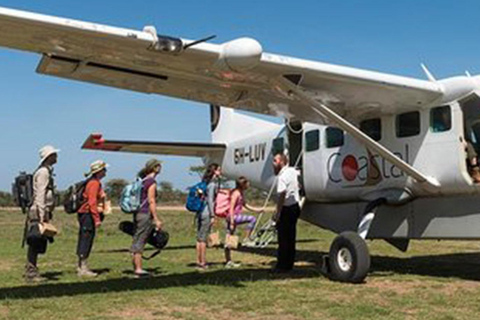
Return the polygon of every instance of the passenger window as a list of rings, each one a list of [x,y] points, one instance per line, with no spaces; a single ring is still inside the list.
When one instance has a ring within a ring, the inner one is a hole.
[[[360,122],[360,130],[374,140],[377,141],[381,140],[381,120],[380,118],[376,118],[374,119],[370,119]]]
[[[326,130],[326,140],[327,148],[330,148],[342,146],[344,143],[344,133],[341,129],[333,127],[328,127]]]
[[[279,137],[279,138],[274,139],[272,143],[272,154],[275,155],[279,153],[283,153],[284,151],[285,146],[284,145],[284,139],[283,137]]]
[[[420,133],[420,113],[416,111],[412,112],[409,112],[398,115],[396,119],[396,136],[400,138],[405,137],[409,137],[417,135]]]
[[[431,108],[430,117],[430,125],[431,131],[436,132],[443,132],[447,131],[451,129],[451,113],[450,106],[443,106],[441,107],[436,107],[432,109]]]
[[[306,131],[305,137],[306,145],[305,149],[307,153],[308,152],[315,151],[319,149],[320,140],[319,135],[320,137],[319,130],[312,130],[307,132]]]

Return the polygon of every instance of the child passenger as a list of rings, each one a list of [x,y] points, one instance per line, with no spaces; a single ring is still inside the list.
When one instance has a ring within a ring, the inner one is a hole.
[[[236,186],[231,195],[230,209],[226,218],[227,226],[227,232],[233,235],[235,232],[237,225],[246,224],[243,245],[249,245],[252,241],[250,237],[255,226],[257,220],[255,216],[243,214],[242,211],[243,208],[256,213],[262,213],[263,209],[256,208],[248,205],[245,200],[244,193],[249,187],[251,183],[243,176],[236,179]],[[231,258],[231,248],[225,247],[226,268],[238,267],[241,265],[233,262]]]

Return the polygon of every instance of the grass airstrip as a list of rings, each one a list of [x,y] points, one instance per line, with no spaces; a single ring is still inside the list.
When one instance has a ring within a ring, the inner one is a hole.
[[[50,246],[47,255],[40,258],[39,264],[42,274],[50,280],[39,284],[26,284],[22,278],[26,251],[20,248],[24,217],[19,211],[2,211],[0,217],[0,319],[231,319],[417,319],[471,319],[480,316],[480,242],[426,241],[413,241],[408,253],[401,253],[381,241],[368,242],[372,258],[371,272],[364,284],[355,285],[332,282],[320,273],[321,255],[327,252],[334,235],[303,222],[299,222],[298,253],[296,269],[292,274],[282,275],[269,273],[275,254],[275,246],[259,250],[242,250],[234,253],[234,258],[243,264],[239,269],[227,270],[223,267],[223,253],[221,249],[211,249],[207,254],[212,267],[206,272],[196,271],[192,264],[195,257],[193,217],[184,211],[161,211],[166,230],[170,233],[170,244],[160,255],[144,263],[154,276],[148,279],[133,279],[129,253],[130,238],[118,231],[118,223],[131,217],[118,212],[108,216],[97,237],[90,263],[91,267],[101,273],[96,279],[79,279],[75,272],[77,225],[75,217],[57,211],[54,221],[61,231],[54,244]]]

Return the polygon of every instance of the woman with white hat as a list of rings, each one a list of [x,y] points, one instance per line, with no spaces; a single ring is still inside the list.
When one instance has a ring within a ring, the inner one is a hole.
[[[79,259],[77,272],[79,276],[85,276],[94,277],[98,274],[89,269],[87,262],[91,252],[95,236],[96,230],[101,224],[102,220],[102,214],[99,210],[99,204],[105,200],[105,193],[102,187],[101,181],[106,175],[108,164],[101,160],[97,160],[90,165],[90,171],[84,175],[89,178],[88,179],[83,195],[84,202],[78,211],[79,231],[79,235],[77,247],[77,255]]]
[[[57,153],[60,151],[52,146],[48,145],[41,148],[39,151],[40,160],[39,167],[35,172],[33,176],[33,204],[28,214],[27,227],[29,231],[33,228],[38,228],[38,224],[49,222],[52,218],[52,213],[55,207],[55,188],[53,176],[53,166],[57,161]],[[38,255],[46,252],[48,239],[41,237],[31,241],[26,240],[28,245],[27,262],[25,273],[25,279],[28,281],[40,281],[44,280],[40,275],[38,271],[37,264]]]

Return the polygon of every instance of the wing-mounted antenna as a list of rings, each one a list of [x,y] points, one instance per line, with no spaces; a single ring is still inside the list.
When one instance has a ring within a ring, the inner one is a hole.
[[[201,39],[192,41],[188,43],[184,43],[183,39],[166,36],[159,35],[156,30],[155,26],[145,26],[143,31],[153,36],[153,42],[150,48],[152,50],[176,54],[180,53],[185,50],[191,47],[196,45],[216,38],[216,35],[212,35]]]
[[[466,76],[469,78],[471,78],[471,75],[469,71],[465,71]]]
[[[215,38],[216,38],[216,35],[212,35],[198,40],[193,41],[187,44],[184,44],[183,49],[185,50],[200,43],[206,42]]]
[[[437,82],[437,80],[435,78],[425,65],[425,64],[422,63],[421,66],[426,75],[429,80],[429,81],[433,82]]]

